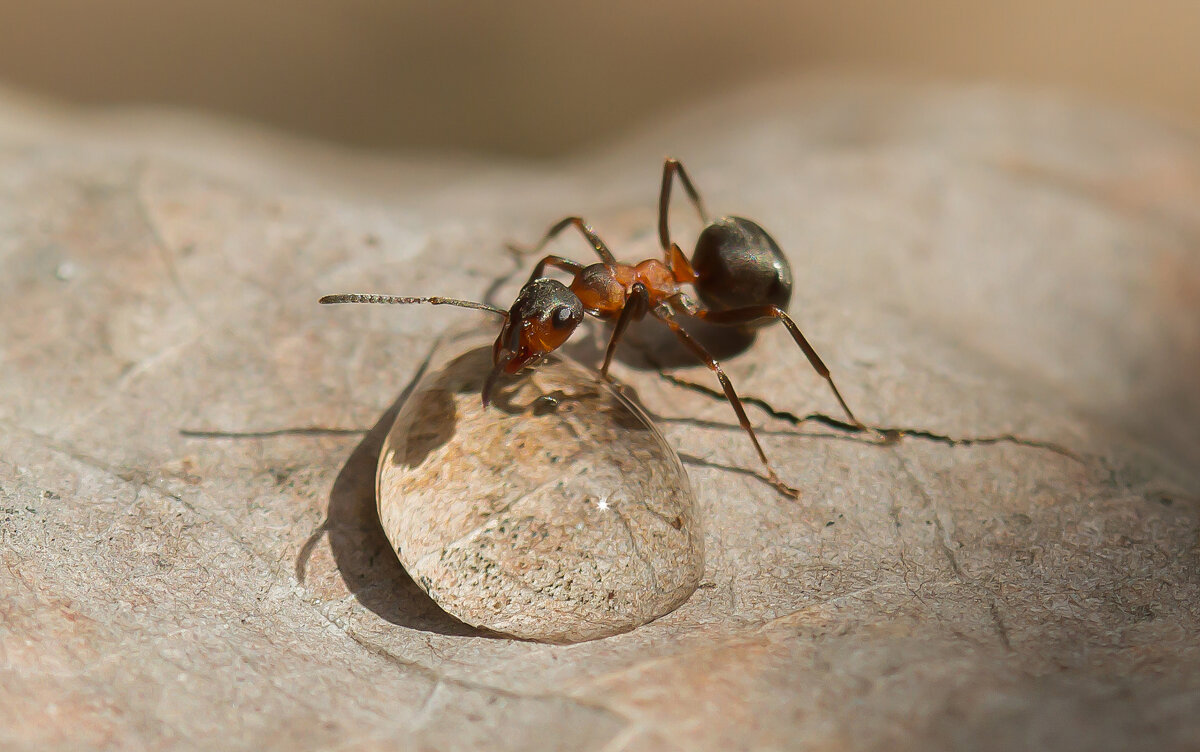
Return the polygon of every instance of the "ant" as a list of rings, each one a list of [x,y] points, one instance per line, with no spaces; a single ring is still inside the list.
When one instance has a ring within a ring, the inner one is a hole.
[[[677,320],[683,316],[725,326],[754,327],[780,320],[817,373],[825,379],[853,427],[867,431],[843,399],[827,367],[785,310],[791,296],[792,276],[788,262],[772,237],[754,221],[736,216],[723,217],[710,223],[699,195],[679,160],[665,159],[659,203],[658,228],[664,259],[647,259],[633,265],[620,263],[588,224],[578,216],[567,217],[554,224],[530,253],[538,253],[563,230],[573,227],[590,243],[601,262],[585,265],[555,254],[541,257],[509,311],[483,303],[440,297],[409,297],[369,294],[341,294],[322,297],[320,303],[370,303],[450,305],[487,311],[505,318],[493,348],[493,368],[483,384],[482,399],[486,408],[498,376],[536,365],[544,356],[564,344],[586,315],[615,323],[600,371],[605,379],[618,344],[630,323],[650,315],[667,325],[679,340],[714,372],[775,487],[794,497],[799,493],[780,480],[762,448],[741,401],[720,363]],[[669,236],[668,217],[672,186],[676,176],[706,226],[697,241],[691,261]],[[570,286],[543,275],[549,266],[573,275]],[[681,288],[691,284],[703,305],[695,303]]]

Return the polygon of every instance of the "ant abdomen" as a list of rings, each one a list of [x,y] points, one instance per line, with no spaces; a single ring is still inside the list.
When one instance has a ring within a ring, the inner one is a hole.
[[[691,264],[697,276],[694,286],[702,302],[711,309],[721,311],[764,305],[774,305],[786,311],[791,296],[793,281],[789,263],[774,239],[757,223],[741,217],[722,217],[705,228],[696,243]]]

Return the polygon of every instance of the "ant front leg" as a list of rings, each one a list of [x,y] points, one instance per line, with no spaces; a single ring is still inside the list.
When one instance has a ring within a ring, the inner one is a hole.
[[[540,252],[551,240],[568,227],[574,226],[585,237],[604,264],[616,265],[617,261],[607,246],[581,217],[571,216],[563,219],[553,225],[542,239],[530,252],[535,253]]]
[[[536,264],[526,285],[545,275],[545,268],[548,266],[560,269],[574,275],[583,269],[583,265],[560,256],[554,255],[548,255],[543,258]]]
[[[740,399],[720,363],[697,341],[682,328],[670,315],[656,311],[655,315],[669,327],[678,338],[714,372],[720,382],[725,395],[734,410],[740,425],[746,432],[767,471],[771,484],[786,495],[796,497],[800,495],[799,490],[783,483],[772,466],[760,444]]]
[[[649,308],[649,294],[647,288],[639,281],[633,285],[632,291],[621,310],[606,350],[605,358],[600,372],[602,377],[608,379],[608,371],[618,343],[631,322],[642,319],[645,315]]]
[[[769,318],[781,320],[816,372],[827,381],[835,397],[851,423],[860,430],[869,430],[862,422],[857,419],[843,398],[832,378],[828,368],[791,318],[780,308],[774,305],[760,305],[724,311],[714,311],[706,309],[698,309],[686,311],[687,315],[719,325],[743,325]]]
[[[698,211],[702,223],[708,224],[707,214],[700,197],[683,167],[677,159],[667,158],[664,163],[659,205],[659,229],[660,241],[669,266],[672,261],[671,252],[672,244],[669,233],[668,220],[670,198],[673,176],[677,173],[686,192]]]

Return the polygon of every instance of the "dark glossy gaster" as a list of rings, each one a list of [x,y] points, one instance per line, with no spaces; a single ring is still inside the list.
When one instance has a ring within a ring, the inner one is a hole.
[[[542,256],[509,312],[481,303],[445,298],[423,298],[357,294],[325,296],[321,303],[413,303],[446,304],[489,311],[505,318],[493,350],[493,369],[484,386],[483,400],[486,405],[497,377],[535,365],[540,358],[565,343],[586,314],[614,323],[601,371],[606,377],[618,344],[630,324],[649,315],[664,323],[695,356],[713,371],[776,488],[795,496],[796,490],[782,483],[762,448],[741,401],[720,363],[680,323],[681,318],[693,318],[719,325],[745,327],[781,321],[817,373],[824,378],[851,423],[864,430],[838,390],[827,367],[786,312],[792,289],[791,268],[774,239],[753,220],[725,216],[710,223],[700,198],[681,163],[671,158],[665,160],[660,194],[658,229],[664,257],[631,264],[619,262],[590,226],[579,216],[567,217],[553,225],[532,252],[538,252],[564,229],[575,228],[587,241],[600,260],[588,266],[559,255]],[[706,226],[696,244],[691,261],[670,238],[669,209],[673,180],[677,177]],[[560,270],[572,276],[569,286],[544,276],[548,267]],[[694,302],[682,289],[692,285],[701,302]]]

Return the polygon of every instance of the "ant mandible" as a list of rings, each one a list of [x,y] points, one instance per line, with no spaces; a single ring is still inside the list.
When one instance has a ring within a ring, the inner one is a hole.
[[[772,485],[794,496],[798,492],[780,480],[761,446],[736,390],[717,359],[678,322],[679,317],[690,317],[718,325],[746,327],[781,320],[814,369],[828,384],[851,424],[861,430],[867,429],[853,414],[834,382],[826,365],[784,309],[790,300],[792,279],[789,265],[773,238],[754,221],[730,215],[709,223],[702,201],[679,160],[668,158],[664,164],[659,204],[658,228],[664,259],[647,259],[633,265],[618,262],[607,246],[581,217],[570,216],[554,224],[531,253],[540,252],[552,239],[570,226],[580,231],[601,260],[588,266],[554,254],[541,258],[509,311],[483,303],[440,297],[410,297],[370,294],[341,294],[322,297],[320,303],[369,303],[450,305],[492,312],[505,318],[493,348],[493,368],[484,382],[482,398],[485,408],[500,374],[515,374],[564,344],[586,315],[615,323],[600,372],[606,379],[617,346],[630,323],[650,315],[667,325],[679,340],[713,371],[766,469]],[[690,261],[669,235],[668,216],[672,185],[676,175],[705,225]],[[543,275],[549,266],[574,275],[569,286]],[[703,305],[691,300],[681,288],[685,285],[693,286]]]

